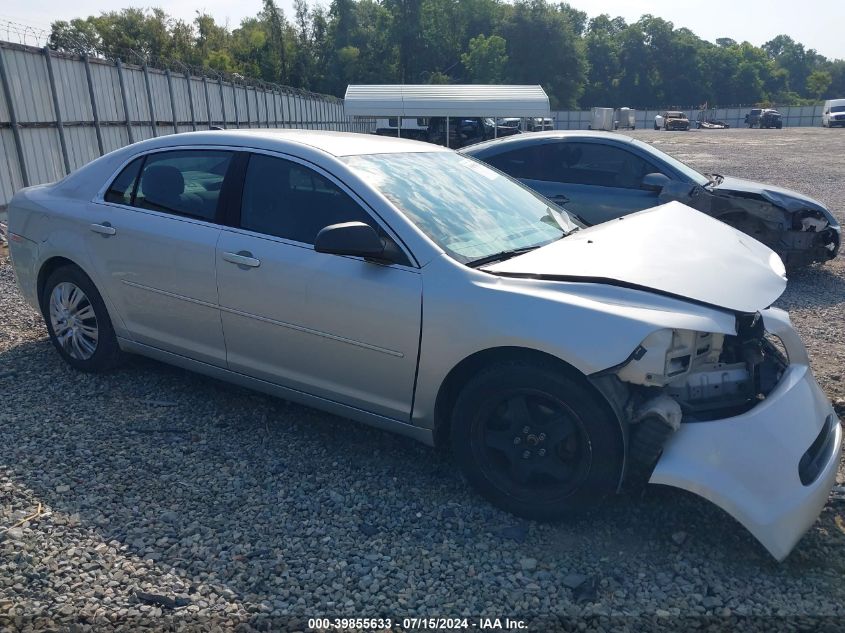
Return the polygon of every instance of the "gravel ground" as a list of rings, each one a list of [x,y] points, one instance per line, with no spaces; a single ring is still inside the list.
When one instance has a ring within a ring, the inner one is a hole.
[[[402,617],[441,616],[519,617],[533,619],[531,630],[571,629],[604,630],[783,628],[783,617],[792,617],[792,630],[837,630],[837,619],[845,615],[845,501],[835,492],[820,518],[784,564],[777,564],[737,523],[705,501],[672,489],[653,488],[641,496],[622,495],[587,517],[555,526],[520,521],[489,506],[467,488],[446,456],[396,436],[137,357],[111,376],[88,376],[68,368],[49,345],[41,319],[25,305],[16,291],[11,266],[0,253],[0,628],[98,630],[103,628],[197,630],[307,630],[307,617],[387,616],[402,630]],[[845,218],[843,131],[787,129],[780,131],[634,132],[698,168],[773,182],[812,194]],[[789,309],[809,349],[817,376],[833,400],[843,400],[845,270],[842,259],[794,276],[780,304]]]

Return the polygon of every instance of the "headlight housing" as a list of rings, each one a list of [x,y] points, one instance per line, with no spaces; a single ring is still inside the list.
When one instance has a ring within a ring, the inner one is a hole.
[[[663,329],[650,334],[640,345],[645,352],[637,355],[617,373],[618,377],[625,382],[647,386],[663,386],[701,366],[719,361],[725,336],[720,334],[679,329]]]

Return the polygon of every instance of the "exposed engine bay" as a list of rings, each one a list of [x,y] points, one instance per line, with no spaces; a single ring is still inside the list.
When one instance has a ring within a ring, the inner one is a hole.
[[[787,268],[794,268],[816,262],[824,262],[836,256],[840,243],[840,234],[821,210],[813,208],[799,200],[782,195],[775,191],[764,190],[760,192],[744,191],[734,188],[723,188],[720,181],[713,188],[693,186],[681,182],[673,181],[665,185],[660,195],[660,202],[679,201],[724,222],[753,237],[778,253]],[[737,179],[731,179],[724,184],[728,187]]]
[[[737,334],[729,335],[672,329],[659,330],[648,336],[625,363],[598,377],[607,393],[608,381],[617,382],[612,388],[614,393],[625,398],[621,413],[630,422],[629,463],[629,479],[637,483],[645,483],[666,441],[681,425],[731,417],[745,413],[767,397],[779,382],[789,363],[779,339],[765,332],[760,314],[740,314],[737,318]]]

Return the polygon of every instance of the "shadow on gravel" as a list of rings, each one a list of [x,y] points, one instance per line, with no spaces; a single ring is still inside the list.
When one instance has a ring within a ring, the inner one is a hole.
[[[583,598],[571,575],[597,579],[596,592],[585,600],[622,605],[645,585],[658,585],[665,599],[682,600],[688,592],[717,596],[729,591],[727,578],[780,577],[845,571],[834,552],[845,544],[837,507],[830,508],[785,564],[777,565],[736,522],[705,501],[670,489],[650,488],[644,496],[622,495],[591,514],[556,525],[528,523],[496,510],[469,491],[446,455],[393,435],[140,358],[110,376],[77,373],[61,362],[47,341],[25,344],[0,354],[0,390],[2,394],[0,460],[17,487],[59,514],[98,534],[103,542],[116,541],[124,554],[147,566],[175,571],[192,601],[225,591],[255,614],[407,613],[426,607],[433,613],[527,610],[561,614]],[[119,575],[115,591],[127,600],[145,585],[143,575]]]
[[[845,303],[845,279],[825,265],[816,265],[789,274],[787,288],[777,305],[787,310],[796,309],[807,309],[828,307]]]

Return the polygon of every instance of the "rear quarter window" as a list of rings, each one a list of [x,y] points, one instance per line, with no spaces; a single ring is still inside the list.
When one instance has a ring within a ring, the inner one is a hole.
[[[129,163],[112,182],[104,197],[105,201],[120,204],[131,205],[135,187],[144,157],[140,157]]]

